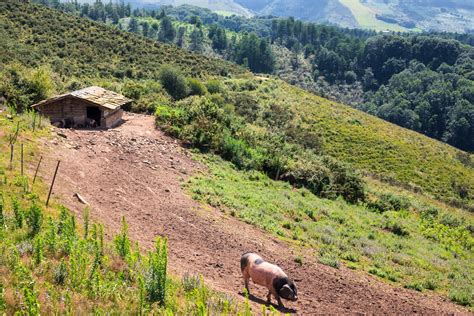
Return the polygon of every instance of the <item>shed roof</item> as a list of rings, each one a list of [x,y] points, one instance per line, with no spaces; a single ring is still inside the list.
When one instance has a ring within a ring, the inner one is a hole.
[[[84,100],[90,103],[113,110],[119,108],[119,107],[132,101],[133,100],[129,99],[122,95],[102,88],[97,86],[92,86],[83,89],[60,95],[49,98],[33,105],[32,107],[36,107],[49,104],[56,101],[64,99],[68,97],[72,97]]]

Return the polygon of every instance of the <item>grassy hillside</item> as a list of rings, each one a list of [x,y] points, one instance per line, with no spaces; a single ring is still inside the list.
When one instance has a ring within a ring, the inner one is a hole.
[[[120,79],[125,78],[156,79],[159,66],[165,64],[175,64],[184,70],[187,74],[195,76],[238,74],[245,70],[233,64],[191,53],[172,46],[159,43],[136,36],[102,24],[93,22],[66,14],[61,14],[43,6],[14,1],[5,1],[0,4],[0,37],[3,39],[0,44],[1,53],[0,62],[4,64],[14,61],[18,61],[26,65],[34,67],[43,64],[51,65],[54,72],[64,76],[113,78]]]
[[[338,269],[341,263],[352,269],[364,270],[389,282],[419,291],[433,290],[447,296],[456,303],[471,306],[474,302],[471,295],[474,287],[472,260],[473,261],[474,239],[472,235],[473,217],[412,193],[383,186],[378,183],[371,183],[370,194],[379,196],[389,207],[384,211],[377,210],[374,205],[352,205],[340,199],[334,201],[317,198],[306,189],[296,189],[284,182],[271,180],[264,174],[253,171],[242,172],[235,169],[233,165],[213,156],[199,155],[195,157],[209,167],[209,173],[197,175],[185,185],[194,199],[216,207],[229,214],[272,233],[293,244],[311,248],[320,262]],[[304,264],[301,257],[295,255],[295,261]]]
[[[313,126],[324,140],[322,148],[325,153],[347,162],[359,169],[379,176],[387,180],[401,183],[444,200],[462,200],[463,190],[468,190],[468,198],[463,200],[472,205],[472,200],[474,196],[474,169],[472,165],[472,156],[445,144],[409,130],[400,127],[351,108],[319,97],[278,81],[262,81],[255,90],[250,92],[264,109],[275,103],[280,104],[294,112],[296,116],[295,121],[301,120],[301,126]]]
[[[3,38],[0,59],[3,64],[16,61],[28,66],[48,65],[55,74],[57,90],[68,89],[68,85],[84,85],[91,82],[104,84],[131,96],[140,103],[147,99],[147,106],[152,108],[160,104],[151,100],[163,100],[163,92],[156,84],[144,83],[144,79],[157,79],[160,65],[165,63],[177,65],[186,74],[194,76],[233,75],[244,73],[243,69],[230,63],[190,53],[172,46],[159,44],[113,28],[58,12],[47,8],[21,2],[9,1],[0,4],[0,32]],[[349,163],[358,169],[390,181],[408,186],[438,198],[471,205],[474,194],[474,172],[472,166],[472,157],[449,146],[339,104],[323,99],[279,81],[272,80],[251,80],[247,78],[239,81],[228,81],[229,91],[233,93],[226,101],[237,107],[235,96],[246,95],[258,104],[254,111],[261,116],[275,105],[291,112],[290,124],[299,128],[310,129],[321,137],[323,153]],[[266,126],[265,118],[256,124]],[[75,84],[71,78],[78,78]],[[285,126],[277,126],[281,131]],[[154,97],[150,97],[151,89]]]

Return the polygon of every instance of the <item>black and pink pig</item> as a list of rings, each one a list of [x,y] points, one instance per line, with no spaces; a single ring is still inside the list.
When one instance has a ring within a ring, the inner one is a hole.
[[[266,262],[258,255],[254,253],[247,253],[241,256],[241,269],[243,276],[246,290],[250,295],[249,286],[249,279],[251,278],[253,282],[259,285],[264,286],[269,290],[266,301],[271,302],[271,294],[275,297],[280,307],[283,306],[281,299],[282,298],[292,301],[297,301],[298,298],[297,293],[297,289],[295,283],[285,274],[281,268],[273,264]]]

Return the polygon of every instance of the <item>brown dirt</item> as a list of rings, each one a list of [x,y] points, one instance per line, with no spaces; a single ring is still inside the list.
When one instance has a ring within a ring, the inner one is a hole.
[[[186,149],[182,148],[179,143],[154,128],[153,118],[149,116],[126,114],[124,124],[110,131],[60,130],[66,137],[56,137],[52,140],[45,140],[49,155],[47,162],[42,168],[41,177],[50,182],[56,158],[62,160],[54,195],[80,217],[84,207],[73,194],[78,193],[91,205],[91,217],[106,224],[109,237],[119,230],[121,217],[126,216],[132,238],[149,249],[157,235],[167,236],[169,240],[169,267],[173,273],[180,275],[186,272],[203,274],[207,284],[217,290],[231,294],[240,299],[243,286],[239,264],[240,255],[248,251],[257,252],[269,261],[277,263],[297,281],[300,301],[294,303],[286,302],[289,311],[301,314],[330,313],[411,314],[416,313],[429,314],[468,313],[468,311],[438,296],[413,291],[388,285],[368,275],[344,268],[338,270],[316,263],[310,252],[304,257],[304,265],[300,267],[293,261],[298,250],[254,227],[227,216],[218,210],[195,202],[181,189],[181,183],[191,173],[206,171],[205,167],[193,161]],[[261,288],[251,285],[253,292],[252,307],[257,313],[261,310],[259,298],[264,299],[266,292]]]

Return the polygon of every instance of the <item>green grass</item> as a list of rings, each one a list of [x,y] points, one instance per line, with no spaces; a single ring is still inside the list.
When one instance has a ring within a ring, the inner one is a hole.
[[[185,185],[190,195],[197,200],[215,207],[245,222],[259,227],[295,245],[314,249],[314,254],[321,263],[337,268],[342,262],[353,268],[366,271],[387,281],[418,290],[434,290],[439,293],[450,297],[454,302],[464,301],[474,289],[474,272],[472,264],[473,260],[474,238],[468,230],[474,223],[473,216],[464,212],[456,213],[440,207],[436,201],[425,202],[425,197],[415,198],[412,193],[392,191],[382,192],[402,198],[409,197],[410,204],[406,209],[381,213],[375,212],[362,205],[351,205],[341,199],[335,200],[320,199],[305,189],[296,189],[281,181],[273,181],[263,174],[252,171],[239,171],[231,164],[211,155],[195,154],[196,159],[206,164],[209,172],[193,176]],[[439,214],[430,217],[427,210],[436,206]],[[370,194],[381,195],[377,188],[369,188]],[[472,306],[473,302],[471,297],[466,304]]]
[[[387,23],[383,21],[379,20],[375,16],[377,12],[373,9],[366,6],[359,1],[361,0],[340,0],[340,2],[348,8],[349,8],[361,28],[373,29],[379,31],[383,31],[387,30],[399,32],[405,32],[409,30],[404,27],[400,26],[396,24]]]
[[[473,208],[474,186],[474,169],[463,164],[460,158],[463,152],[450,146],[417,133],[400,127],[344,105],[311,94],[278,80],[265,80],[257,82],[255,90],[249,92],[263,109],[267,109],[273,104],[277,104],[294,113],[293,121],[302,129],[315,129],[323,138],[322,153],[330,155],[348,163],[360,170],[394,184],[401,185],[445,201],[456,201]],[[465,185],[469,193],[468,199],[462,200],[457,189],[459,185]],[[226,83],[230,86],[239,84],[239,80],[231,80]]]

